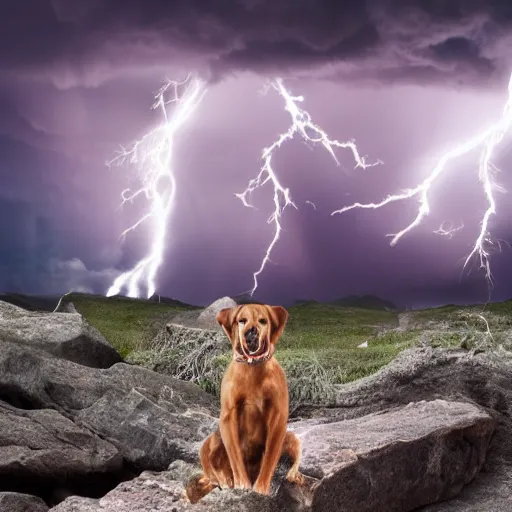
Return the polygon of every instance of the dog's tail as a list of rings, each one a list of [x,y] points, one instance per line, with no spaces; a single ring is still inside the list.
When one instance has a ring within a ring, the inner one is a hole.
[[[219,486],[213,484],[207,476],[201,473],[194,476],[189,480],[185,488],[188,499],[193,504],[197,503],[201,499],[208,494],[215,488]]]

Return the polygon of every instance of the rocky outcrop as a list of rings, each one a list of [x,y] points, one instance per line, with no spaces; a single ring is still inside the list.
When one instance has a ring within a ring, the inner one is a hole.
[[[447,499],[459,493],[462,487],[473,479],[483,464],[495,421],[483,410],[468,403],[437,401],[414,403],[398,409],[343,422],[322,424],[315,420],[300,421],[291,426],[301,438],[304,446],[302,470],[307,477],[307,483],[302,489],[290,484],[276,485],[278,491],[270,498],[243,491],[215,490],[194,506],[187,502],[184,491],[184,483],[193,473],[194,467],[181,463],[174,463],[168,472],[158,474],[146,472],[133,481],[124,483],[95,503],[91,501],[83,502],[76,498],[67,499],[54,512],[129,512],[133,506],[140,512],[155,510],[163,512],[207,511],[222,510],[226,512],[245,510],[253,512],[280,511],[317,511],[362,512],[378,510],[382,512],[398,510],[406,512],[436,501]]]
[[[397,510],[410,511],[422,506],[456,496],[466,484],[472,481],[484,463],[490,439],[495,427],[495,420],[482,409],[468,403],[436,401],[418,402],[388,412],[373,414],[356,419],[317,425],[315,420],[300,422],[292,427],[303,440],[303,473],[321,479],[314,487],[311,510],[336,510],[340,512],[361,512]]]
[[[44,501],[35,496],[11,492],[0,492],[0,512],[47,512],[48,508]]]
[[[194,442],[199,442],[217,421],[218,413],[215,399],[195,385],[152,372],[135,366],[119,363],[108,369],[95,369],[75,364],[63,359],[56,359],[18,344],[3,342],[0,354],[0,400],[17,400],[17,406],[24,404],[25,408],[52,409],[108,439],[116,446],[126,460],[142,469],[165,469],[171,461],[177,458],[195,459],[197,452]]]
[[[0,341],[10,341],[45,351],[57,357],[95,368],[107,368],[118,362],[122,362],[122,357],[104,338],[98,331],[94,328],[78,313],[52,313],[30,312],[5,302],[0,302]]]
[[[66,301],[61,301],[57,306],[55,310],[55,312],[69,313],[77,313],[77,311],[73,303],[74,302]]]
[[[373,375],[350,384],[339,386],[337,406],[332,408],[312,407],[302,407],[297,414],[327,422],[344,420],[395,407],[398,405],[420,400],[445,399],[469,402],[484,408],[497,422],[496,426],[482,470],[471,484],[466,486],[456,498],[426,507],[429,512],[461,512],[471,510],[482,512],[494,512],[511,509],[512,467],[512,354],[503,351],[473,354],[464,350],[450,350],[423,348],[405,350],[389,365]]]
[[[145,469],[164,470],[176,458],[196,461],[200,442],[217,426],[218,410],[214,399],[197,386],[120,362],[108,369],[96,369],[61,359],[26,345],[0,341],[0,491],[32,492],[52,503],[56,492],[74,493],[98,497],[123,480]]]
[[[221,510],[225,512],[278,512],[275,499],[259,495],[248,491],[234,490],[225,491],[215,490],[196,504],[193,505],[186,501],[183,482],[197,469],[193,466],[176,460],[170,467],[168,471],[159,473],[145,472],[135,479],[129,482],[125,482],[99,500],[94,500],[77,497],[70,497],[53,509],[52,512],[156,512],[217,512]]]
[[[17,492],[39,495],[58,512],[209,511],[297,511],[352,510],[407,511],[423,506],[430,511],[478,510],[484,512],[509,509],[512,468],[512,360],[505,353],[471,355],[466,352],[425,349],[407,350],[388,366],[369,378],[338,387],[335,406],[330,408],[300,406],[289,425],[303,440],[302,470],[306,475],[306,485],[300,487],[285,482],[286,459],[282,463],[274,480],[272,496],[264,497],[248,491],[216,490],[195,505],[186,502],[183,483],[198,469],[198,450],[205,437],[217,427],[219,413],[218,400],[194,384],[121,362],[97,369],[101,342],[91,335],[81,316],[75,313],[28,313],[0,304],[0,500],[22,500]],[[158,347],[179,354],[180,365],[193,357],[195,366],[211,361],[211,356],[230,344],[215,331],[195,329],[201,336],[201,359],[196,358],[197,345],[186,328],[174,325],[170,334],[173,341]],[[62,346],[74,339],[73,352],[63,353]],[[96,354],[94,362],[87,358],[89,352]]]
[[[219,311],[225,308],[232,308],[237,306],[237,304],[232,298],[228,297],[224,297],[217,300],[207,307],[199,314],[198,321],[198,326],[207,329],[219,329],[219,326],[216,320],[216,317]]]
[[[49,409],[35,410],[21,410],[0,401],[0,490],[23,490],[28,487],[38,489],[38,494],[47,496],[45,489],[52,489],[64,486],[77,490],[78,482],[90,476],[98,480],[103,476],[108,476],[120,472],[123,466],[123,460],[118,450],[110,443],[101,439],[88,429],[77,425],[54,410]]]

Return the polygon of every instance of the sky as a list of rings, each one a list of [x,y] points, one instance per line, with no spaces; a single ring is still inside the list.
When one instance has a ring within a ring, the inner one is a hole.
[[[374,202],[424,181],[443,153],[500,118],[503,110],[512,63],[509,50],[512,37],[512,4],[507,0],[349,0],[200,0],[7,0],[0,8],[0,291],[59,295],[71,290],[105,294],[115,278],[146,255],[151,239],[151,222],[121,240],[120,233],[149,210],[144,197],[121,207],[121,191],[137,185],[137,175],[130,166],[109,168],[105,163],[163,119],[152,107],[154,96],[166,79],[182,80],[191,72],[209,83],[203,100],[175,141],[176,202],[168,228],[164,260],[157,274],[157,293],[191,303],[205,305],[222,296],[247,292],[274,233],[267,220],[273,209],[273,188],[268,184],[250,197],[255,209],[245,208],[234,193],[242,192],[261,167],[261,151],[290,126],[290,119],[278,94],[264,85],[280,76],[291,93],[304,96],[303,106],[332,139],[353,140],[369,161],[381,160],[384,164],[357,170],[349,150],[336,150],[339,167],[322,147],[295,140],[282,146],[274,158],[274,167],[299,209],[286,208],[282,216],[283,231],[253,298],[262,301],[287,304],[298,299],[332,300],[349,295],[373,294],[412,307],[487,301],[490,290],[476,259],[462,266],[476,239],[487,204],[478,176],[479,151],[455,161],[430,190],[430,216],[392,248],[388,235],[408,226],[417,213],[418,199],[397,202],[378,210],[355,210],[331,217],[331,212],[355,202]],[[496,192],[497,215],[491,218],[489,234],[496,243],[490,258],[494,280],[491,300],[506,300],[512,297],[512,249],[512,205],[507,192]],[[512,190],[512,150],[508,133],[496,151],[497,182],[506,190]],[[449,237],[433,233],[443,226],[464,227]]]

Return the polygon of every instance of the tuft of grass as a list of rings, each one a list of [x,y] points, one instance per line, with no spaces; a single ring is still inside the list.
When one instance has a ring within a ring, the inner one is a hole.
[[[307,353],[285,351],[276,357],[283,368],[286,374],[288,385],[290,405],[290,411],[293,412],[300,404],[318,404],[329,405],[334,403],[336,394],[335,379],[334,372],[322,365],[316,353],[310,351]]]

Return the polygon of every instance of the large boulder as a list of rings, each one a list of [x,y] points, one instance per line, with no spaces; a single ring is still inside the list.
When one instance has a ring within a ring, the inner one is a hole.
[[[167,472],[159,473],[146,472],[133,481],[123,483],[97,502],[71,497],[55,508],[54,512],[128,512],[134,509],[139,511],[182,512],[191,511],[206,512],[222,510],[226,512],[319,511],[370,511],[389,512],[397,510],[408,512],[424,505],[456,495],[462,487],[473,479],[483,463],[495,422],[489,415],[472,404],[440,401],[414,403],[398,409],[343,422],[322,424],[315,420],[307,420],[295,423],[292,428],[304,442],[302,470],[307,477],[307,483],[302,488],[289,484],[278,486],[271,498],[245,491],[215,490],[195,505],[191,505],[186,498],[184,485],[196,468],[180,462],[173,463]]]
[[[0,512],[48,512],[48,507],[43,500],[35,496],[20,493],[8,492],[0,492]]]
[[[468,403],[436,401],[412,403],[404,407],[351,420],[322,424],[310,420],[293,424],[293,430],[301,437],[303,445],[302,469],[304,474],[321,479],[314,487],[312,511],[335,510],[341,512],[361,512],[402,510],[409,511],[418,507],[456,496],[466,484],[473,480],[484,463],[490,439],[495,427],[495,420],[482,409]]]
[[[63,487],[73,491],[80,491],[83,481],[87,479],[89,484],[110,478],[114,484],[118,482],[116,475],[122,472],[123,460],[118,450],[110,443],[100,438],[88,429],[77,425],[54,410],[49,409],[35,410],[21,410],[0,401],[0,490],[23,490],[30,487],[32,491],[51,500],[53,490]]]
[[[57,357],[62,358],[87,366],[98,368],[108,368],[114,364],[122,361],[122,357],[105,339],[98,331],[94,328],[78,313],[44,313],[27,311],[11,304],[0,301],[0,340],[13,342],[43,350]]]
[[[53,501],[56,492],[73,493],[98,497],[121,481],[145,469],[164,470],[176,458],[197,462],[200,444],[217,426],[218,410],[215,399],[195,385],[122,363],[117,364],[108,369],[96,369],[80,365],[21,344],[1,341],[0,355],[0,490],[30,492]]]
[[[512,509],[512,395],[512,354],[500,350],[476,354],[463,350],[450,350],[426,348],[414,348],[400,353],[394,361],[373,375],[355,382],[339,386],[337,406],[329,408],[304,406],[296,412],[299,416],[316,417],[320,421],[337,421],[353,418],[405,404],[412,401],[442,399],[465,401],[482,407],[496,419],[497,423],[482,470],[471,484],[465,486],[456,498],[426,507],[429,512],[463,512],[476,509],[480,512],[495,512]]]
[[[216,317],[219,311],[226,308],[232,308],[237,306],[237,304],[232,298],[228,297],[223,297],[218,299],[211,304],[207,307],[200,313],[197,321],[199,326],[208,329],[218,329],[219,326],[216,320]]]

